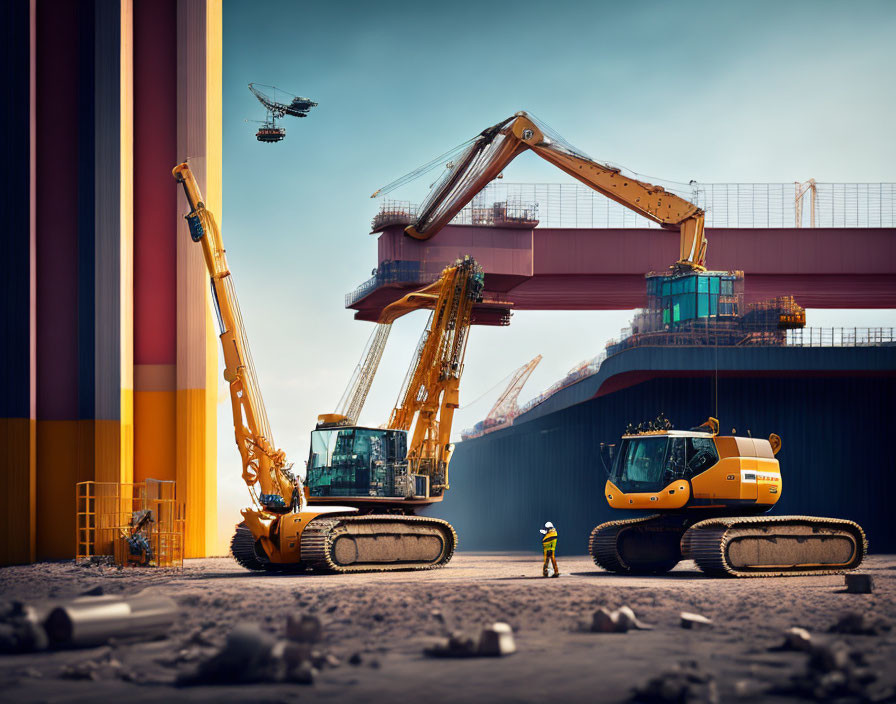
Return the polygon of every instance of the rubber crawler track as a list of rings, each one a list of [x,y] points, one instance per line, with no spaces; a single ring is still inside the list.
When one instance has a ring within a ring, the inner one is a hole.
[[[443,566],[449,562],[457,545],[457,535],[452,526],[444,520],[417,516],[377,515],[366,515],[312,520],[303,531],[301,541],[302,562],[316,572],[346,573],[420,570],[435,569]],[[423,526],[440,528],[450,543],[437,562],[404,562],[396,564],[363,564],[356,566],[339,565],[333,560],[332,547],[335,540],[340,534],[344,534],[349,523],[375,523],[380,521],[408,523]]]
[[[618,537],[621,532],[630,527],[655,521],[662,518],[659,514],[645,517],[606,522],[597,526],[593,529],[589,539],[589,553],[597,565],[611,572],[624,573],[629,573],[633,571],[618,552]]]
[[[686,531],[681,540],[682,552],[686,558],[694,559],[701,570],[711,576],[762,577],[838,574],[859,567],[867,552],[867,540],[861,526],[849,520],[803,516],[782,516],[778,517],[756,516],[752,517],[728,517],[708,519],[694,524]],[[729,542],[737,536],[737,529],[759,528],[774,525],[810,525],[825,526],[842,530],[852,535],[858,549],[849,564],[836,568],[795,566],[791,568],[746,570],[732,567],[727,560]]]
[[[244,523],[240,523],[237,527],[235,532],[231,540],[231,554],[238,563],[245,568],[258,571],[274,571],[279,567],[264,559],[260,558],[255,548],[256,540],[249,529]]]

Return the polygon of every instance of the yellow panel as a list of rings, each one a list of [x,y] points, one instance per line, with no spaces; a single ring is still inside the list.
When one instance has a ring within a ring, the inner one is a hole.
[[[206,10],[206,175],[205,193],[206,203],[217,215],[219,224],[223,220],[222,165],[223,86],[223,12],[221,0],[208,0]],[[227,553],[227,545],[219,545],[217,526],[217,431],[218,340],[209,300],[206,306],[206,322],[205,403],[205,507],[204,544],[203,555],[218,555]],[[209,286],[205,286],[206,298],[210,298]]]
[[[93,479],[95,456],[95,421],[89,420],[49,421],[37,421],[36,436],[36,499],[36,533],[37,537],[36,560],[72,559],[75,555],[76,547],[75,491],[77,482]]]
[[[122,452],[122,424],[116,420],[96,420],[94,428],[95,457],[94,480],[101,482],[115,482],[119,483],[127,480],[123,475]]]
[[[184,539],[185,557],[202,557],[207,555],[216,542],[215,530],[208,534],[209,513],[216,524],[216,508],[214,504],[208,505],[210,483],[214,488],[216,477],[213,464],[210,468],[207,462],[207,442],[196,442],[197,438],[201,439],[207,437],[206,430],[209,424],[214,422],[214,417],[208,418],[207,389],[178,389],[177,394],[177,417],[181,426],[177,435],[178,440],[177,455],[181,460],[177,464],[177,499],[184,503],[186,524]]]
[[[694,499],[741,499],[741,458],[728,456],[722,459],[715,465],[708,470],[692,478],[691,482]],[[731,438],[723,438],[723,440],[731,440]],[[721,455],[723,448],[719,447]],[[718,437],[716,441],[718,446]]]
[[[134,465],[134,391],[129,388],[121,388],[121,408],[120,457],[120,473],[121,481],[127,483],[133,483]]]
[[[612,508],[623,509],[634,509],[667,510],[683,508],[690,498],[690,486],[686,480],[675,480],[658,492],[624,493],[610,481],[606,481],[605,492],[608,503]]]
[[[218,350],[216,330],[210,307],[207,309],[206,322],[207,340],[205,411],[206,415],[205,454],[206,479],[205,484],[205,554],[211,556],[228,554],[229,544],[221,542],[217,526],[217,409]]]
[[[36,424],[33,419],[11,418],[0,418],[0,442],[4,443],[2,472],[0,472],[0,485],[4,498],[3,535],[0,541],[0,565],[20,564],[34,561],[36,553]]]
[[[134,394],[134,462],[133,473],[135,482],[142,482],[149,479],[171,480],[176,479],[175,473],[176,457],[175,451],[176,419],[176,396],[174,391],[144,391],[136,390]]]

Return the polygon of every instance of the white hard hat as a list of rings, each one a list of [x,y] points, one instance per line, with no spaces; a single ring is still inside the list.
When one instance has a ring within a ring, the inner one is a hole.
[[[552,522],[549,521],[545,523],[545,528],[550,529],[554,528],[554,526]]]

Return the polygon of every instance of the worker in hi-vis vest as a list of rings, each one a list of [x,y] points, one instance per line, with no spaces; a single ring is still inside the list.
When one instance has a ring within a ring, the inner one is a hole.
[[[543,576],[548,578],[549,574],[548,571],[549,561],[552,565],[553,571],[552,577],[559,577],[559,570],[555,556],[558,534],[552,522],[548,521],[540,531],[543,535],[542,544],[544,553]]]

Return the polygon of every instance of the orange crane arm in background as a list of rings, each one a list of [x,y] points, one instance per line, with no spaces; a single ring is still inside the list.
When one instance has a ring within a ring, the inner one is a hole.
[[[242,459],[242,474],[258,511],[247,509],[242,513],[249,524],[255,519],[268,524],[271,517],[267,511],[282,512],[292,509],[303,511],[305,498],[300,479],[292,474],[284,452],[274,446],[270,427],[254,368],[234,286],[225,255],[222,239],[213,215],[206,209],[197,183],[188,165],[183,163],[173,169],[174,178],[182,184],[190,209],[187,219],[192,240],[201,244],[211,283],[212,296],[218,319],[225,366],[223,376],[229,385],[236,442]],[[253,490],[256,484],[260,485],[260,497]]]
[[[404,231],[415,239],[425,240],[435,235],[518,155],[528,149],[596,191],[664,227],[680,231],[680,255],[675,268],[684,271],[705,269],[706,243],[704,232],[704,212],[691,202],[658,186],[622,174],[620,169],[594,161],[557,136],[547,136],[546,129],[525,112],[519,113],[483,131],[458,158],[421,207],[416,222]],[[388,186],[376,192],[375,196],[387,190]]]
[[[540,354],[514,372],[513,372],[511,380],[506,389],[499,397],[485,418],[486,421],[515,416],[518,410],[517,400],[526,382],[542,359]]]

